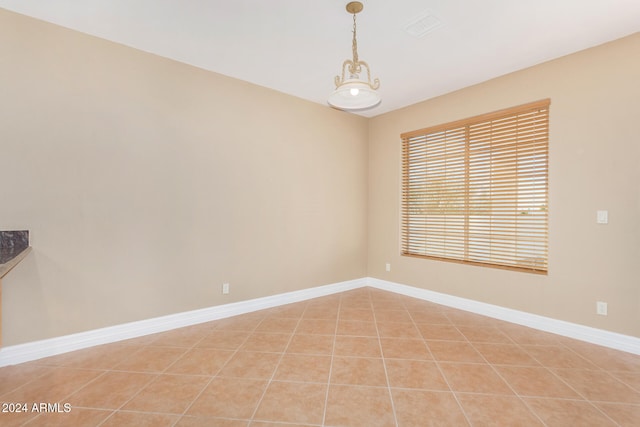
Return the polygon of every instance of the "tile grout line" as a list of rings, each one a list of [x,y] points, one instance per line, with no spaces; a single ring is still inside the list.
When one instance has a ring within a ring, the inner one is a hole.
[[[33,366],[44,368],[46,369],[46,371],[32,379],[30,379],[26,382],[16,387],[11,389],[0,395],[0,400],[5,396],[15,392],[38,380],[51,372],[57,370],[62,366],[48,365],[35,365]]]
[[[369,291],[369,298],[371,302],[371,308],[373,315],[373,322],[375,326],[376,330],[378,344],[379,348],[386,380],[387,384],[387,391],[389,395],[395,426],[398,427],[398,422],[396,410],[390,382],[383,350],[381,342],[380,330],[379,330],[376,317],[376,310],[371,297],[371,293]]]
[[[338,303],[336,318],[335,317],[336,324],[334,330],[333,339],[330,362],[329,371],[327,379],[327,389],[325,394],[325,398],[323,414],[321,424],[323,426],[325,426],[326,422],[327,409],[328,407],[329,394],[331,386],[331,380],[333,369],[335,352],[336,342],[338,334],[337,333],[340,321],[340,315],[342,304],[343,297],[341,293]]]
[[[528,352],[526,348],[522,347],[520,344],[516,343],[516,345],[520,348],[537,362],[539,363],[540,367],[544,368],[551,373],[554,377],[558,379],[572,390],[577,394],[583,399],[572,399],[552,398],[555,399],[570,400],[590,402],[587,398],[580,393],[569,384],[560,377],[546,364],[542,362],[539,358],[532,354]],[[581,356],[571,348],[561,343],[557,345],[542,345],[549,347],[559,347],[564,348],[572,352],[583,359],[592,364],[596,367],[598,371],[605,371],[593,363],[589,360]],[[545,398],[549,399],[549,397],[539,396],[530,396],[533,398],[538,398],[540,399]],[[602,412],[596,407],[592,404],[598,411]],[[555,368],[558,369],[564,369],[562,368]]]
[[[552,369],[536,357],[528,352],[522,345],[517,342],[510,336],[499,328],[496,328],[505,336],[519,349],[523,351],[532,358],[540,365],[534,368],[543,368],[545,369],[576,393],[581,399],[558,398],[542,396],[527,396],[532,398],[558,400],[568,400],[587,403],[615,424],[617,423],[573,387],[556,374]],[[545,425],[547,425],[539,415],[528,403],[511,385],[500,373],[493,364],[489,362],[483,354],[477,349],[475,343],[468,339],[471,346],[476,350],[492,369],[509,387],[530,412]],[[541,345],[549,347],[562,347],[572,349],[560,343],[560,345]],[[591,363],[588,359],[582,357],[576,352],[573,353]],[[493,343],[487,342],[487,344],[500,344],[498,343]],[[520,367],[519,365],[506,365],[511,366]],[[601,371],[602,369],[593,364]],[[525,365],[523,367],[529,367]]]
[[[113,412],[101,422],[99,423],[97,427],[101,426],[111,418],[118,412],[128,403],[134,398],[145,388],[156,380],[161,374],[159,373],[155,375],[139,389],[136,393],[117,408],[112,410],[114,411]]]
[[[296,325],[290,335],[288,342],[284,349],[280,354],[280,356],[269,379],[261,396],[258,401],[249,421],[249,424],[252,424],[260,406],[270,386],[283,359],[287,349],[291,343],[300,324],[303,318],[304,314],[308,308],[308,304],[306,304],[302,314],[300,314],[297,320]],[[307,302],[299,302],[295,304],[306,303]],[[259,325],[255,327],[257,331]]]
[[[432,356],[438,370],[449,388],[449,389],[469,426],[473,425],[466,411],[460,401],[457,394],[453,389],[450,384],[449,380],[442,369],[440,362],[431,351],[426,340],[424,340],[425,344],[429,350]],[[458,325],[455,324],[447,314],[445,310],[442,314],[462,337],[464,338],[466,342],[469,342],[467,337],[459,330]]]
[[[70,366],[59,366],[55,369],[61,368],[93,370],[104,371],[82,386],[65,396],[65,399],[69,398],[75,394],[80,392],[87,387],[98,380],[106,375],[111,372],[120,372],[114,369],[125,360],[133,356],[139,352],[148,345],[140,345],[140,348],[132,354],[116,363],[108,369],[97,369],[81,368]],[[99,423],[97,427],[103,424],[115,414],[120,408],[115,409],[109,408],[100,408],[101,410],[110,411],[112,412],[103,420]],[[144,388],[156,379],[158,375],[154,375],[148,382],[143,385],[136,395]],[[37,416],[27,422],[30,422],[41,416]],[[123,405],[129,402],[127,400]]]
[[[542,423],[542,425],[547,425],[537,412],[530,407],[525,400],[513,387],[500,373],[493,364],[489,362],[482,352],[478,350],[472,341],[470,340],[460,331],[467,340],[474,350],[480,355],[487,365],[491,367],[492,371],[505,383],[514,394],[514,395],[527,409],[532,415]],[[518,348],[520,348],[517,342],[507,335],[500,331],[504,335]],[[534,358],[534,360],[538,360]]]
[[[551,368],[544,366],[552,375],[558,379],[572,390],[581,397],[582,397],[583,401],[587,403],[597,411],[613,422],[615,424],[619,424],[614,420],[606,413],[593,403],[593,401],[586,396],[581,393],[577,390],[570,384],[561,377],[554,372]],[[615,379],[616,378],[609,374],[605,370],[601,370],[606,373],[611,377]],[[554,368],[557,369],[563,369],[561,368]],[[577,369],[580,370],[582,369]],[[617,402],[620,403],[622,402]]]
[[[184,352],[171,363],[165,367],[162,371],[158,372],[150,381],[143,386],[129,399],[123,403],[120,407],[116,409],[96,427],[103,425],[118,412],[122,411],[125,406],[140,394],[143,390],[161,377],[166,371],[191,350],[196,347],[196,345],[204,339],[206,335],[205,335],[188,347],[177,347],[184,349]],[[153,346],[155,340],[141,346],[144,348],[155,347],[174,347],[172,346]],[[184,414],[172,414],[162,413],[166,415],[177,415],[177,420],[171,425],[174,426],[177,424]],[[132,357],[143,349],[141,349],[129,357]],[[110,370],[114,372],[123,372],[113,369]],[[204,387],[201,393],[209,383],[209,381]],[[125,358],[121,363],[129,358]],[[216,330],[215,326],[212,330]],[[118,366],[117,364],[114,368]],[[147,373],[143,371],[142,373]]]
[[[265,315],[252,330],[248,331],[249,333],[228,358],[217,371],[209,380],[202,389],[191,401],[173,426],[174,426],[184,417],[194,404],[202,395],[204,392],[217,377],[218,379],[218,375],[224,368],[233,358],[238,352],[240,348],[244,345],[251,335],[264,320],[266,317]],[[196,348],[198,344],[204,340],[207,336],[204,336],[194,344],[190,349]],[[217,327],[213,330],[217,330],[220,328]]]
[[[605,372],[607,372],[604,368],[600,366],[590,359],[588,357],[584,356],[577,351],[573,348],[561,342],[559,346],[564,348],[573,354],[586,361],[591,364],[599,370]]]
[[[186,413],[209,385],[217,375],[217,371],[206,383],[200,391],[191,401],[187,406],[183,412],[183,413],[178,415],[178,419],[172,425],[172,427],[175,427],[185,415]],[[205,334],[204,336],[194,342],[190,348],[165,369],[165,373],[169,369],[185,356],[188,352],[196,348],[198,344],[204,340],[208,334]],[[225,362],[220,368],[218,372],[229,362],[235,353],[235,351]],[[209,333],[209,334],[213,331],[218,329],[217,324]],[[249,338],[247,337],[245,340]]]
[[[468,362],[470,364],[490,365],[499,377],[514,391],[514,395],[519,398],[530,412],[545,425],[547,424],[540,417],[537,412],[533,410],[527,402],[525,398],[550,400],[569,401],[587,403],[592,406],[609,420],[618,424],[592,402],[595,402],[585,397],[569,384],[553,372],[552,368],[542,363],[534,356],[530,354],[518,343],[512,340],[515,346],[522,350],[540,364],[536,366],[526,365],[494,364],[489,362],[484,355],[475,348],[475,344],[484,344],[486,343],[473,342],[467,339],[469,343],[483,358],[488,363],[474,363]],[[500,373],[496,371],[495,366],[499,366],[516,367],[545,369],[576,393],[579,397],[575,398],[563,397],[535,396],[522,396],[514,390],[509,382],[504,379]],[[490,393],[462,392],[456,392],[453,394],[462,394],[494,396],[501,396],[500,394]],[[596,370],[590,369],[576,369],[574,370],[601,371],[601,369]],[[503,344],[501,343],[492,343],[488,342],[485,344]],[[621,402],[614,402],[617,404],[625,404]],[[569,368],[555,368],[558,369],[571,369]],[[467,364],[467,362],[458,362]]]
[[[78,392],[94,381],[106,374],[108,370],[102,369],[97,369],[77,368],[65,366],[50,366],[51,371],[55,371],[62,368],[67,369],[81,370],[94,371],[103,371],[94,378],[90,380],[85,384],[70,392],[61,399],[60,398],[60,402],[66,401],[69,397]],[[18,391],[22,388],[35,381],[41,378],[48,373],[44,373],[35,379],[24,384],[14,389],[10,392],[3,394],[4,395]],[[33,422],[39,418],[44,417],[45,413],[41,413],[29,419],[23,423],[19,425],[24,426],[28,424]]]
[[[418,327],[417,323],[409,310],[407,310],[414,326],[417,328],[420,333],[423,342],[428,351],[431,356],[434,363],[449,389],[448,393],[451,393],[460,410],[468,424],[471,426],[473,425],[459,399],[456,392],[453,389],[448,379],[444,373],[440,365],[440,361],[438,360],[430,349],[427,341]],[[448,321],[451,326],[468,342],[467,337],[462,333],[454,322],[447,316],[446,312],[442,312],[442,314]],[[450,342],[461,342],[459,341],[444,340]]]

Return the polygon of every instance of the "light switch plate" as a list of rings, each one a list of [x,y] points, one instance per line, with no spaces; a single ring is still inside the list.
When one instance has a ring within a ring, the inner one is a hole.
[[[608,224],[608,211],[606,210],[598,210],[597,213],[597,223],[600,224]]]

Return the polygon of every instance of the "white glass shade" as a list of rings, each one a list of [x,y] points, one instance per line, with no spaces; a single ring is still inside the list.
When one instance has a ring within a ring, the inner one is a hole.
[[[343,110],[359,110],[371,108],[379,104],[381,101],[380,95],[365,82],[358,79],[348,79],[331,94],[328,100],[329,105],[335,108]]]

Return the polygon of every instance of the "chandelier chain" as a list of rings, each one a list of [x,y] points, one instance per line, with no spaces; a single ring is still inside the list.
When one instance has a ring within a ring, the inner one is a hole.
[[[356,34],[357,25],[356,27],[356,15],[354,12],[353,17],[353,37],[352,46],[353,60],[354,64],[357,64],[358,62],[357,41]]]

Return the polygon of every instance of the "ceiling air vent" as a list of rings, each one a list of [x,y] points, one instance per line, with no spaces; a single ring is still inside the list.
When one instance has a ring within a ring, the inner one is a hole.
[[[430,12],[426,12],[419,17],[409,22],[404,28],[406,32],[416,38],[420,38],[444,24],[439,17],[434,14]]]

